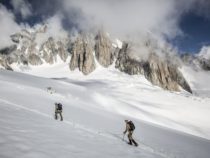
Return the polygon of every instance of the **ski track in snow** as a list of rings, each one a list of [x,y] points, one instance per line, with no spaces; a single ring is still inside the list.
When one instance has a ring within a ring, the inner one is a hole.
[[[108,138],[112,139],[116,139],[124,141],[123,139],[119,136],[123,134],[114,134],[110,132],[98,131],[96,131],[93,129],[82,126],[84,125],[77,124],[73,122],[64,120],[62,122],[71,126],[73,126],[73,128],[79,129],[90,133],[95,135],[95,134]],[[25,107],[8,101],[1,99],[0,98],[1,103],[3,103],[14,106],[21,109],[35,113],[42,116],[46,117],[50,119],[52,119],[52,116],[46,114],[37,110]],[[165,154],[158,151],[147,145],[142,142],[139,142],[139,147],[136,147],[149,152],[150,152],[160,156],[163,158],[174,158],[174,156],[169,156],[169,154]],[[17,131],[20,132],[22,131]],[[22,132],[24,132],[23,130]],[[135,146],[134,148],[136,148]]]
[[[64,121],[58,125],[66,129],[61,132],[68,133],[67,130],[73,130],[69,133],[76,137],[76,138],[64,135],[61,140],[57,139],[53,139],[56,143],[53,149],[60,148],[63,142],[68,150],[65,149],[60,156],[65,158],[68,151],[76,157],[85,157],[89,158],[88,154],[92,155],[92,158],[110,150],[107,146],[112,148],[106,157],[132,157],[155,158],[209,158],[210,141],[194,136],[199,136],[209,139],[209,106],[210,101],[208,97],[204,97],[209,94],[201,95],[193,95],[183,92],[178,93],[165,91],[155,86],[153,86],[141,76],[129,76],[121,73],[115,70],[97,70],[90,75],[85,77],[77,72],[70,75],[62,76],[65,71],[59,72],[56,76],[50,69],[49,73],[47,70],[41,71],[39,69],[31,74],[41,76],[46,75],[46,77],[51,75],[52,79],[37,77],[14,72],[1,71],[0,78],[0,83],[2,86],[0,92],[0,108],[14,107],[14,109],[21,109],[24,113],[18,113],[24,115],[28,112],[35,114],[33,121],[39,120],[41,117],[45,117],[47,121],[51,125],[44,128],[46,133],[52,128],[53,116],[49,115],[54,109],[53,104],[56,100],[62,102],[65,106],[64,115],[65,113]],[[127,145],[123,142],[119,131],[123,130],[119,124],[123,124],[124,119],[130,118],[136,122],[138,128],[133,136],[139,144],[138,148],[132,147]],[[13,132],[34,134],[39,136],[33,128],[25,130],[23,128],[17,129],[12,126],[0,127],[0,132],[13,131]],[[17,146],[24,151],[33,146],[33,144],[27,145],[23,144],[10,144],[10,142],[4,143],[5,139],[0,139],[0,143],[4,149],[11,149],[7,146]],[[38,157],[43,158],[47,157],[44,153],[52,155],[48,157],[52,158],[56,156],[46,151],[39,152],[31,149],[31,153],[27,153],[25,157],[30,158]],[[34,144],[44,143],[47,147],[52,139],[46,138],[46,140],[36,140]],[[12,136],[6,133],[2,136],[8,137],[8,139],[22,141],[16,135]],[[70,138],[75,141],[84,142],[86,146],[79,143],[74,145],[64,140]],[[52,95],[45,89],[51,86],[54,91]],[[16,125],[19,123],[14,120],[10,120],[12,124]],[[90,141],[95,141],[98,143],[84,141],[83,136]],[[100,151],[88,151],[88,149],[93,149],[95,147]],[[43,125],[35,123],[34,127],[38,128]],[[7,121],[1,118],[0,123],[4,124]],[[107,124],[107,121],[113,121],[111,125]],[[51,149],[41,145],[45,149],[38,150]],[[80,156],[80,151],[86,154]],[[103,151],[103,144],[107,147]],[[16,113],[12,113],[15,119]],[[81,146],[77,150],[75,146]],[[23,116],[22,121],[26,121]],[[78,134],[82,138],[77,138]],[[115,153],[119,151],[123,153]]]

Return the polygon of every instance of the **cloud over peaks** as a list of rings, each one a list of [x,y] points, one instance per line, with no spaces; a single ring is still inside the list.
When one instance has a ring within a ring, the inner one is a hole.
[[[32,9],[30,3],[26,2],[28,1],[22,0],[11,0],[11,3],[14,9],[14,12],[20,14],[22,17],[24,19],[32,15]]]
[[[0,48],[9,46],[12,42],[11,43],[10,35],[19,31],[20,31],[20,26],[15,22],[15,18],[13,14],[9,11],[2,5],[0,3],[0,22],[1,26],[0,33],[1,36],[0,41]]]
[[[81,11],[80,22],[79,20],[80,27],[84,29],[89,28],[97,27],[98,28],[103,27],[112,33],[123,36],[128,35],[135,35],[144,33],[148,31],[151,31],[155,33],[160,35],[164,35],[172,38],[173,37],[181,33],[181,31],[178,26],[178,18],[179,18],[174,0],[131,0],[133,1],[127,0],[119,0],[121,1],[115,0],[91,0],[86,1],[82,0],[63,0],[65,10],[72,8],[76,8]]]

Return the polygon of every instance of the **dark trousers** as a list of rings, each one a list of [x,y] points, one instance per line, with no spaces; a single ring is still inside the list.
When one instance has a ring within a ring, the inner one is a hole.
[[[58,117],[58,113],[60,116],[60,121],[63,121],[62,111],[57,111],[59,110],[55,111],[55,118],[57,121]]]
[[[134,131],[129,130],[128,133],[129,144],[132,145],[133,142],[135,146],[139,146],[138,145],[135,140],[134,140],[132,136],[133,132]]]

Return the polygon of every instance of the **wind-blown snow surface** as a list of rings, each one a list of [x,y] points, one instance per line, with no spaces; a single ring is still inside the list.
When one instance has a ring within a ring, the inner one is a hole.
[[[54,78],[52,79],[32,76],[20,73],[1,70],[0,75],[0,109],[1,113],[0,122],[0,157],[11,157],[32,158],[36,157],[45,158],[59,157],[63,158],[70,157],[78,158],[85,157],[89,158],[96,157],[106,158],[107,157],[119,158],[128,157],[140,157],[147,158],[169,157],[192,158],[196,157],[203,158],[208,158],[210,153],[210,133],[209,115],[210,113],[210,99],[207,97],[202,97],[191,95],[185,92],[177,93],[165,91],[157,87],[153,86],[142,76],[130,76],[122,73],[112,68],[106,69],[98,68],[91,74],[87,76],[83,76],[80,72],[76,71],[70,73],[67,64],[58,64],[51,67],[47,65],[34,68],[24,71],[34,75]],[[129,118],[133,120],[136,126],[134,136],[139,144],[139,148],[128,146],[122,139],[122,133],[124,129],[124,124],[123,120]],[[64,106],[64,122],[55,121],[53,117],[54,107],[54,102],[61,102]],[[47,87],[52,87],[54,91],[52,94],[47,91]]]
[[[184,74],[188,81],[191,87],[194,91],[195,94],[200,97],[205,99],[206,98],[210,98],[210,82],[209,84],[210,78],[210,72],[208,71],[206,71],[189,67],[190,66],[183,66],[181,70],[183,74]]]

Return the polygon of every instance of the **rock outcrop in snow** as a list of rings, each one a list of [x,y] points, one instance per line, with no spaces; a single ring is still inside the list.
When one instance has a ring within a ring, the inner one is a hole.
[[[186,64],[192,66],[194,68],[198,69],[202,69],[206,71],[210,71],[210,58],[207,58],[201,55],[202,56],[198,55],[198,56],[191,54],[183,54],[181,57],[182,61]]]
[[[32,65],[41,65],[43,63],[40,57],[36,54],[30,54],[28,58],[28,63],[30,63]]]
[[[12,59],[16,57],[13,55],[17,48],[17,47],[16,45],[12,45],[12,46],[4,48],[0,50],[0,67],[4,68],[8,70],[12,70],[11,66],[10,65],[13,61],[15,59]]]
[[[106,33],[102,31],[99,31],[95,39],[96,40],[95,45],[95,54],[96,58],[101,65],[105,67],[106,67],[110,66],[113,62],[114,61],[114,57],[112,43],[110,39]]]
[[[121,71],[133,75],[142,74],[152,83],[165,89],[175,91],[179,91],[181,87],[191,93],[193,93],[189,85],[179,70],[176,64],[172,64],[171,59],[163,59],[156,52],[159,50],[163,52],[167,54],[168,49],[162,50],[158,49],[158,43],[154,40],[148,40],[144,46],[147,50],[149,56],[146,60],[143,58],[136,58],[131,55],[136,53],[134,53],[132,48],[129,44],[125,42],[122,46],[114,45],[108,34],[100,30],[93,41],[92,36],[82,33],[77,36],[75,40],[72,38],[61,40],[57,40],[52,37],[45,38],[41,43],[37,38],[38,34],[45,34],[47,31],[47,27],[41,27],[40,29],[32,31],[22,30],[22,32],[12,35],[11,40],[15,43],[10,47],[0,50],[0,66],[6,69],[12,70],[10,65],[14,63],[26,65],[40,65],[44,63],[55,64],[58,60],[58,56],[64,63],[70,55],[71,59],[69,65],[70,70],[72,71],[78,68],[83,74],[87,75],[94,71],[96,67],[95,58],[98,62],[98,63],[104,67],[109,67],[116,59],[115,67]],[[203,67],[208,67],[205,63]]]
[[[8,66],[12,64],[12,63],[16,63],[26,65],[30,64],[31,65],[40,65],[44,63],[53,64],[57,62],[57,58],[58,56],[65,62],[68,57],[69,54],[66,48],[65,42],[61,41],[56,41],[54,38],[50,37],[40,45],[39,40],[37,37],[38,34],[42,34],[46,33],[47,29],[46,25],[37,30],[29,31],[24,29],[20,32],[10,36],[12,41],[15,43],[10,47],[1,50],[0,53],[2,57],[0,57],[7,61],[5,61],[4,64],[1,64],[4,68],[8,69]]]
[[[41,47],[40,51],[42,55],[42,57],[45,61],[46,62],[50,64],[54,64],[56,62],[57,58],[57,52],[55,42],[53,38],[51,37],[49,37],[47,41],[44,43],[43,44]]]
[[[72,52],[72,54],[70,64],[70,70],[74,71],[77,67],[81,71],[86,75],[90,73],[95,70],[96,66],[95,67],[95,62],[93,54],[94,51],[90,41],[89,37],[85,35],[79,35],[73,45]]]
[[[210,59],[200,58],[202,59],[199,59],[200,66],[205,70],[210,71]]]
[[[175,91],[179,91],[180,89],[179,88],[180,86],[187,91],[191,93],[192,93],[192,91],[189,85],[181,73],[176,65],[172,64],[165,60],[161,60],[161,58],[155,54],[153,53],[150,54],[147,60],[144,60],[138,61],[134,59],[129,55],[131,50],[128,43],[125,43],[119,53],[118,58],[117,58],[115,67],[122,71],[132,75],[143,74],[149,81],[155,85],[157,85],[165,89]]]

